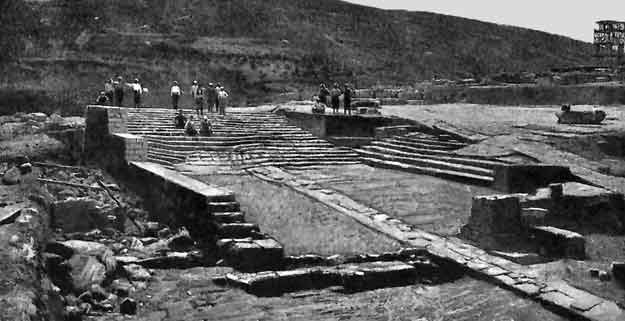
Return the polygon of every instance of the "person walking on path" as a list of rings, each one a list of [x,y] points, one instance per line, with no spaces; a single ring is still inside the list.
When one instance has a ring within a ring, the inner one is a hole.
[[[330,93],[331,93],[331,103],[333,111],[333,113],[339,113],[340,96],[342,93],[338,83],[334,83],[334,85]]]
[[[217,98],[215,90],[215,86],[213,83],[209,83],[208,86],[205,91],[205,95],[207,107],[208,112],[211,113],[213,112],[213,108],[215,107],[215,111],[215,112],[219,112],[215,106],[216,104],[216,100]]]
[[[123,77],[119,76],[117,76],[116,80],[114,80],[113,84],[114,90],[115,106],[122,107],[123,105],[124,92]]]
[[[350,115],[352,114],[351,103],[353,92],[350,86],[346,83],[344,85],[343,99],[344,107],[344,114],[348,114]]]
[[[105,80],[104,88],[104,92],[107,98],[107,101],[111,104],[115,103],[114,102],[114,91],[113,80],[112,78]]]
[[[177,81],[174,81],[170,91],[170,93],[172,101],[172,106],[174,110],[177,110],[182,91]]]
[[[131,88],[133,92],[134,100],[134,108],[140,108],[141,106],[141,101],[144,90],[141,84],[140,83],[138,78],[135,78],[133,83],[128,83],[127,86]]]

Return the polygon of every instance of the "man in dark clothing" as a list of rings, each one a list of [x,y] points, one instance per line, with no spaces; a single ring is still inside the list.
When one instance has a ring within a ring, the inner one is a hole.
[[[195,136],[199,133],[198,132],[193,122],[193,117],[191,114],[184,127],[185,133],[186,135],[191,136]]]
[[[219,112],[219,95],[221,90],[220,89],[221,85],[220,84],[216,84],[214,87],[213,91],[214,95],[214,100],[215,108],[216,112]]]
[[[99,95],[96,100],[96,103],[99,105],[104,105],[108,102],[108,98],[106,94],[106,92],[102,91]]]
[[[339,98],[342,93],[338,83],[334,83],[334,85],[331,91],[330,90],[331,98],[331,103],[333,111],[333,113],[337,113],[339,112],[340,98]]]
[[[345,84],[344,85],[344,90],[343,94],[344,98],[344,114],[349,113],[350,116],[352,113],[351,106],[351,102],[353,93],[352,90],[347,83]]]
[[[123,106],[124,91],[124,87],[123,78],[119,75],[116,80],[113,82],[115,101],[115,106],[119,107]]]
[[[320,86],[319,95],[319,102],[325,104],[327,107],[327,98],[330,94],[330,91],[329,91],[324,83],[323,82]]]
[[[207,116],[204,116],[201,122],[200,127],[200,135],[205,136],[211,136],[212,134],[212,126]]]
[[[215,86],[213,83],[209,83],[208,87],[205,92],[206,96],[207,108],[208,112],[213,112],[213,108],[217,99],[215,90]],[[217,110],[215,107],[215,112],[217,112]]]
[[[182,110],[179,109],[175,117],[174,122],[175,128],[180,129],[184,129],[187,121],[186,117],[183,115]]]

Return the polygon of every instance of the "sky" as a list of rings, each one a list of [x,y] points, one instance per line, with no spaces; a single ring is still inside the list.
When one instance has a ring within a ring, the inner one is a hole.
[[[469,18],[502,24],[524,27],[561,35],[588,42],[593,42],[593,32],[596,20],[614,20],[625,21],[625,0],[347,0],[349,2],[386,9],[401,9],[413,11],[427,11]]]

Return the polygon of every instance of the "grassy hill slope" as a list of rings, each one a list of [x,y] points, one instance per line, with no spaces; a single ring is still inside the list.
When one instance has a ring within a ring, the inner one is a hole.
[[[27,2],[36,16],[36,30],[23,35],[25,46],[20,63],[10,65],[2,81],[2,87],[35,89],[55,93],[55,98],[82,104],[92,99],[105,78],[117,73],[131,77],[138,76],[151,91],[148,104],[166,104],[167,89],[174,78],[186,84],[195,79],[221,82],[233,92],[237,103],[255,103],[283,93],[311,87],[320,81],[351,81],[359,85],[409,83],[434,76],[452,78],[477,77],[501,71],[540,71],[550,67],[589,63],[592,51],[590,44],[547,33],[425,12],[387,11],[334,0],[41,0]]]

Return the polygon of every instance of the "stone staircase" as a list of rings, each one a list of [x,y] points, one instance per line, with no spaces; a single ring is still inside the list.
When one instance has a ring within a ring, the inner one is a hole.
[[[434,135],[418,132],[414,132],[404,135],[397,135],[379,140],[375,140],[371,144],[355,150],[361,157],[361,161],[372,166],[402,170],[417,173],[458,180],[480,185],[491,185],[494,181],[494,167],[509,163],[486,157],[461,155],[453,152],[469,145],[466,143],[455,139],[448,135]]]
[[[224,166],[242,168],[261,166],[279,166],[290,167],[359,164],[358,154],[347,148],[336,147],[324,140],[319,139],[303,129],[290,124],[284,117],[270,113],[230,113],[224,116],[212,114],[207,114],[213,127],[213,136],[209,137],[198,136],[194,137],[185,136],[182,129],[176,129],[173,124],[174,111],[167,109],[129,109],[127,125],[130,133],[143,136],[148,142],[148,160],[168,166],[180,163],[203,166]],[[190,110],[186,110],[185,115],[195,114]]]

